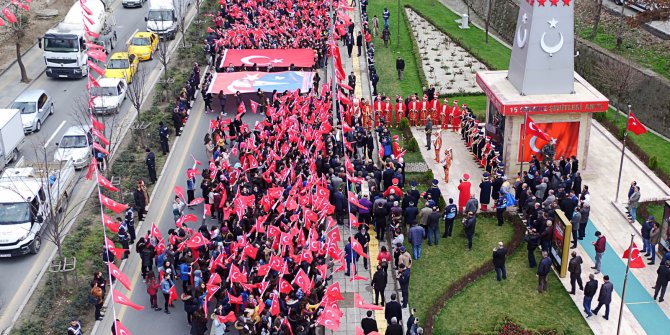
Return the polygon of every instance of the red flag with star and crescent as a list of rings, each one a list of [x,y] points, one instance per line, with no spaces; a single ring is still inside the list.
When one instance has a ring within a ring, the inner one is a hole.
[[[123,294],[118,291],[113,289],[112,291],[113,301],[116,303],[122,304],[130,307],[138,311],[144,310],[144,306],[138,305],[133,302]]]
[[[631,112],[629,116],[627,125],[627,129],[637,135],[641,135],[647,132],[647,130],[645,126],[638,120],[632,112]]]
[[[529,115],[526,115],[525,124],[525,128],[526,136],[536,136],[536,137],[546,141],[550,141],[550,137],[543,131],[539,128],[538,128],[536,123],[531,119]]]

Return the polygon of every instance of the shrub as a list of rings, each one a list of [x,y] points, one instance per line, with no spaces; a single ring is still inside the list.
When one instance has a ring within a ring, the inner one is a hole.
[[[12,333],[16,333],[18,335],[40,335],[44,334],[44,328],[42,323],[36,320],[28,319],[30,320],[27,320],[18,328]]]
[[[418,142],[417,142],[415,138],[412,137],[407,143],[407,145],[406,147],[409,152],[418,152],[419,150]]]
[[[651,156],[649,159],[648,165],[651,170],[656,170],[658,167],[658,163],[657,156]]]
[[[407,117],[403,117],[400,122],[399,129],[404,132],[405,130],[409,130],[410,128],[409,120]]]

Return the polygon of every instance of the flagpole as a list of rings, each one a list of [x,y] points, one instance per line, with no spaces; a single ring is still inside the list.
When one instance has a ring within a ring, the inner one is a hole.
[[[631,234],[631,239],[630,244],[628,250],[628,254],[627,265],[625,275],[622,292],[620,309],[619,314],[616,334],[619,335],[620,333],[621,324],[623,311],[623,308],[625,304],[625,297],[627,286],[627,281],[630,267],[630,263],[632,255],[633,246],[634,234]],[[630,104],[629,106],[629,112],[630,110]]]
[[[624,131],[622,147],[620,162],[618,177],[617,182],[617,187],[615,195],[615,203],[618,202],[619,192],[622,173],[622,169],[624,158],[625,151],[625,147],[628,130],[628,126],[626,124],[626,127]],[[625,120],[629,120],[631,113],[631,106],[632,105],[628,104],[628,112],[627,119]]]
[[[332,109],[333,117],[332,115],[333,124],[333,128],[336,128],[338,123],[337,112],[337,92],[336,69],[335,70],[336,62],[334,54],[331,58],[332,69],[331,80],[331,97]],[[331,27],[330,38],[332,38],[333,46],[338,45],[334,35],[335,29],[335,19],[336,17],[334,4],[334,0],[331,0],[330,4],[331,20]],[[342,134],[343,138],[345,136]]]
[[[521,153],[520,166],[520,172],[522,179],[523,177],[523,166],[525,154],[525,145],[527,122],[528,115],[528,111],[526,109],[524,112],[523,130],[522,143]]]

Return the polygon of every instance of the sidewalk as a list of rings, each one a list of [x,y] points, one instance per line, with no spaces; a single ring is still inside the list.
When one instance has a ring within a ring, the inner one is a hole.
[[[22,60],[25,66],[28,76],[31,80],[31,82],[26,84],[21,82],[20,70],[17,62],[15,61],[9,64],[0,71],[0,91],[4,93],[0,97],[0,106],[7,106],[13,102],[15,98],[33,83],[38,78],[43,74],[46,69],[41,51],[36,44],[23,54]]]

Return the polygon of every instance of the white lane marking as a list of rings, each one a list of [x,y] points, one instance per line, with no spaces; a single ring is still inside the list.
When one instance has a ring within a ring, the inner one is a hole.
[[[44,145],[44,148],[47,148],[49,144],[59,132],[66,123],[66,122],[64,119],[59,126],[53,133],[51,136]]]
[[[131,34],[126,43],[126,47],[127,46],[131,43],[130,42],[134,36],[139,30],[139,28],[136,28],[138,29],[134,29],[136,30]]]

